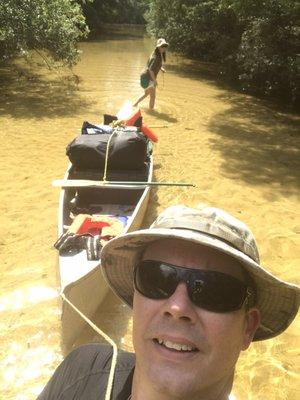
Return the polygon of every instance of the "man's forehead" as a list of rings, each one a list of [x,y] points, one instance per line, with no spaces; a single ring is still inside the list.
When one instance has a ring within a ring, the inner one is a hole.
[[[162,254],[166,253],[167,254],[171,252],[175,252],[179,254],[192,254],[195,256],[199,255],[200,256],[204,254],[216,256],[221,253],[218,250],[208,247],[200,243],[196,243],[191,241],[175,238],[168,238],[164,239],[161,239],[153,241],[147,244],[144,250],[143,255],[154,254]]]
[[[144,260],[148,259],[165,262],[184,267],[200,269],[210,269],[232,274],[238,278],[243,278],[243,268],[237,260],[230,256],[214,248],[190,241],[173,238],[168,238],[166,239],[154,241],[148,244],[143,253],[142,258]]]

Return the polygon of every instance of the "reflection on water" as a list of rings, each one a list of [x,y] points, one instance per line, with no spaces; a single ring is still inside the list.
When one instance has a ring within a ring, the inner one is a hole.
[[[1,388],[1,399],[28,399],[35,398],[44,385],[43,378],[50,375],[54,367],[59,363],[62,358],[57,344],[59,340],[59,324],[53,324],[51,328],[52,322],[58,318],[60,313],[58,308],[53,306],[49,301],[57,297],[57,291],[50,287],[42,286],[36,286],[17,289],[9,293],[1,295],[0,300],[0,305],[1,321],[0,325],[1,337],[1,359],[0,366]],[[49,327],[44,327],[45,319],[50,324]]]
[[[66,71],[50,72],[41,67],[27,67],[19,61],[13,73],[1,66],[0,117],[1,156],[0,161],[0,255],[1,259],[0,312],[1,357],[0,366],[0,400],[33,400],[62,358],[60,323],[59,283],[56,268],[56,254],[52,247],[56,237],[58,191],[51,187],[51,180],[62,177],[67,164],[65,148],[78,132],[84,119],[93,123],[102,122],[103,113],[117,113],[126,99],[133,100],[140,96],[139,76],[153,47],[153,42],[145,37],[120,35],[81,44],[82,60],[74,69],[77,79]],[[167,75],[159,77],[156,111],[148,112],[146,99],[142,104],[145,121],[154,128],[160,139],[154,148],[155,169],[154,176],[157,181],[188,181],[198,186],[194,188],[153,188],[144,226],[148,225],[163,208],[173,203],[186,203],[194,206],[201,201],[225,208],[246,221],[252,228],[260,246],[262,262],[280,277],[294,281],[298,281],[299,229],[297,222],[299,202],[297,173],[300,159],[296,141],[297,117],[274,110],[265,102],[233,92],[217,81],[213,65],[188,61],[168,54]],[[234,393],[239,400],[295,400],[299,398],[296,370],[298,350],[297,329],[299,322],[278,338],[260,343],[254,343],[249,350],[243,353],[238,366]],[[110,293],[95,318],[95,322],[124,349],[131,350],[131,312]],[[88,326],[76,344],[101,340]]]
[[[15,290],[10,293],[0,296],[0,312],[7,311],[15,311],[21,309],[30,305],[33,305],[39,302],[55,298],[58,294],[57,291],[52,288],[48,287],[38,286],[33,287],[28,287],[23,289],[19,289]]]

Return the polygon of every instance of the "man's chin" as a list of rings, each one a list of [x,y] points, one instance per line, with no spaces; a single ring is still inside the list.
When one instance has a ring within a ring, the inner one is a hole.
[[[168,395],[170,398],[191,399],[193,398],[192,393],[194,392],[193,388],[194,384],[199,382],[198,378],[195,376],[194,371],[188,371],[182,366],[177,363],[177,365],[168,361],[160,363],[153,363],[150,368],[150,371],[148,371],[148,377],[157,389],[157,391]]]

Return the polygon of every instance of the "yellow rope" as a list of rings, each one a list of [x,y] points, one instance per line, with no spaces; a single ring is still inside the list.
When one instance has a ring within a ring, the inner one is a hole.
[[[105,397],[105,400],[110,400],[111,398],[112,388],[114,376],[117,360],[117,346],[113,340],[84,315],[69,299],[67,299],[65,295],[61,291],[61,296],[63,300],[67,302],[87,323],[113,347],[113,354],[112,359],[109,376],[107,386]]]
[[[106,179],[107,171],[108,160],[109,148],[112,137],[114,136],[117,131],[116,129],[110,136],[108,141],[107,144],[106,152],[105,157],[105,162],[104,169],[103,180],[105,183]]]

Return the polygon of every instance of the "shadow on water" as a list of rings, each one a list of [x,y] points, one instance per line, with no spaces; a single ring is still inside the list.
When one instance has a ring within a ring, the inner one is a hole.
[[[265,184],[275,186],[277,191],[288,193],[294,193],[300,186],[299,172],[300,166],[299,116],[291,114],[283,114],[269,107],[267,103],[254,98],[237,95],[227,96],[226,101],[232,106],[227,110],[216,114],[210,122],[210,130],[216,133],[218,137],[209,141],[213,151],[218,151],[222,154],[224,161],[222,167],[224,172],[228,177],[242,180],[248,184],[257,185]],[[226,99],[222,94],[221,99]]]
[[[268,97],[264,96],[261,94],[255,93],[255,88],[254,86],[253,91],[245,92],[238,81],[234,81],[234,79],[229,79],[226,75],[222,74],[222,68],[221,64],[211,62],[207,62],[199,60],[195,60],[178,56],[175,54],[170,57],[170,63],[167,67],[168,72],[171,72],[184,78],[194,79],[200,81],[214,84],[218,88],[226,91],[235,95],[247,95],[253,97],[253,101],[259,101],[266,104],[274,110],[291,113],[297,113],[297,109],[295,104],[287,103],[284,98]]]
[[[100,42],[110,42],[110,44],[113,40],[124,41],[136,41],[140,42],[141,38],[145,36],[144,32],[138,32],[134,33],[130,32],[124,32],[126,33],[117,30],[115,31],[112,29],[113,30],[101,32],[101,34],[97,33],[93,34],[90,35],[87,42],[91,42],[95,43]]]
[[[171,117],[169,114],[165,113],[159,112],[156,110],[149,109],[145,109],[144,111],[145,113],[167,122],[172,123],[178,122],[177,118]]]
[[[105,24],[101,24],[101,29],[96,30],[90,33],[88,40],[89,42],[92,41],[110,41],[115,39],[120,40],[139,40],[145,36],[147,36],[146,32],[145,25],[135,24],[116,24],[109,23]]]
[[[87,102],[80,95],[78,89],[79,78],[75,75],[59,76],[57,72],[50,71],[46,77],[36,74],[32,71],[30,66],[9,65],[5,66],[0,66],[0,116],[12,116],[15,118],[39,118],[55,116],[63,116],[72,115],[82,109],[86,109],[88,106]]]
[[[196,60],[186,59],[173,55],[170,60],[170,63],[167,68],[167,72],[171,72],[175,74],[184,78],[194,79],[204,81],[213,81],[217,85],[221,87],[229,87],[224,81],[220,80],[219,66],[217,64],[210,62],[205,62]]]

